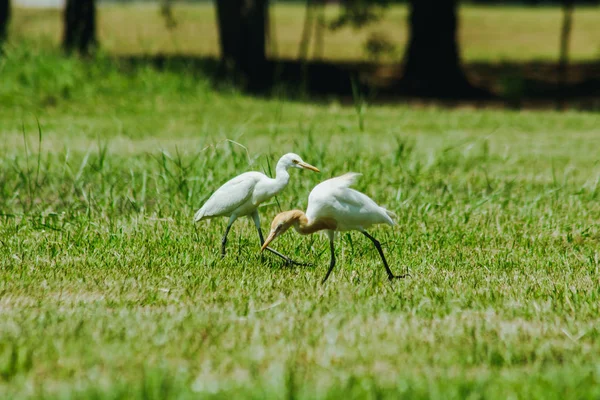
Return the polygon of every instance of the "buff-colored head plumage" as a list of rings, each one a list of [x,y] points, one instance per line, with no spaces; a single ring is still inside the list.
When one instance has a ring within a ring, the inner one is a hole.
[[[298,221],[304,214],[301,210],[290,210],[278,214],[274,218],[271,224],[271,228],[270,232],[261,249],[262,251],[277,237],[284,233]]]

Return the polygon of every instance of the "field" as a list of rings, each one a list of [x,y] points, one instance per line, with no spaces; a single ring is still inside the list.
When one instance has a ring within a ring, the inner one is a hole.
[[[176,4],[172,9],[177,26],[172,30],[168,30],[157,5],[143,5],[135,2],[125,6],[107,5],[99,7],[99,34],[102,45],[108,52],[122,54],[185,54],[213,56],[218,54],[218,40],[213,5],[196,5]],[[484,7],[462,6],[460,13],[460,38],[463,56],[466,61],[556,61],[558,57],[559,37],[562,16],[560,8],[548,7],[527,8],[519,7]],[[324,35],[322,58],[329,60],[364,60],[366,56],[364,49],[365,40],[372,33],[384,34],[396,47],[396,51],[388,55],[388,60],[399,60],[407,39],[407,11],[405,7],[391,7],[385,14],[383,20],[362,31],[346,28],[335,32],[326,31]],[[292,59],[297,58],[304,19],[304,11],[301,5],[279,5],[271,7],[271,24],[276,45],[269,48],[270,56]],[[574,61],[587,61],[597,59],[600,55],[600,7],[577,7],[574,15],[570,54]],[[61,34],[61,13],[57,10],[38,10],[16,9],[12,26],[12,36],[57,44]],[[338,13],[337,7],[329,6],[326,11],[326,21],[332,21]],[[309,56],[314,56],[314,41]]]
[[[189,398],[284,398],[583,399],[600,397],[600,296],[599,267],[600,127],[598,114],[368,106],[346,107],[335,101],[316,103],[289,99],[283,91],[266,98],[250,98],[222,85],[217,90],[199,72],[121,64],[103,54],[88,61],[64,57],[46,45],[14,41],[1,61],[0,125],[0,398],[184,399]],[[264,231],[277,211],[306,207],[308,192],[320,181],[352,170],[364,174],[355,187],[398,214],[397,226],[372,228],[396,274],[409,269],[412,277],[390,284],[371,244],[360,233],[342,234],[337,243],[338,265],[325,285],[320,284],[330,257],[325,235],[301,236],[292,231],[273,244],[276,249],[313,266],[289,268],[267,254],[261,259],[253,223],[241,219],[232,229],[225,259],[218,254],[226,219],[192,224],[193,214],[220,184],[247,169],[270,173],[281,154],[295,151],[323,172],[293,170],[287,190],[260,209]]]

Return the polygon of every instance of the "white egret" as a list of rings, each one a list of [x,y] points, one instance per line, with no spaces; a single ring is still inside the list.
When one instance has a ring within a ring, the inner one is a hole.
[[[360,174],[356,173],[348,173],[341,176],[327,180],[317,185],[310,193],[306,213],[300,210],[294,210],[283,212],[277,215],[272,222],[270,233],[262,247],[262,251],[276,238],[293,226],[298,233],[306,235],[322,230],[326,231],[330,241],[331,260],[329,268],[322,282],[323,283],[327,280],[335,265],[334,239],[336,231],[344,231],[357,230],[370,239],[378,251],[390,281],[394,279],[405,277],[409,274],[399,275],[394,275],[390,269],[384,255],[379,241],[365,231],[374,224],[381,224],[396,225],[392,219],[393,213],[378,205],[370,198],[362,193],[350,188]]]
[[[308,169],[317,172],[321,172],[317,168],[303,161],[299,155],[293,153],[289,153],[282,156],[276,166],[276,176],[274,180],[259,172],[247,172],[233,178],[217,189],[200,209],[195,213],[194,222],[198,222],[204,219],[225,216],[230,218],[222,240],[221,253],[224,258],[228,233],[236,219],[243,216],[249,216],[254,222],[258,232],[261,246],[265,243],[260,226],[260,219],[257,209],[260,204],[281,192],[288,183],[290,176],[287,170],[292,167]],[[272,249],[268,248],[268,250],[289,262],[294,263],[291,259]]]

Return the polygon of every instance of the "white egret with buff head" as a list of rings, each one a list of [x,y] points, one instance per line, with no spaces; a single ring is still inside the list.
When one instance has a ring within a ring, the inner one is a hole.
[[[293,210],[280,213],[272,221],[270,233],[263,245],[261,251],[265,249],[272,241],[292,227],[301,234],[308,235],[325,229],[330,241],[331,260],[329,268],[322,282],[323,283],[327,280],[335,265],[334,237],[336,231],[344,231],[357,230],[370,239],[378,251],[390,281],[394,279],[403,278],[409,275],[394,275],[388,265],[379,241],[365,231],[373,225],[378,224],[395,225],[392,219],[393,213],[378,205],[370,198],[362,193],[350,188],[360,174],[356,173],[348,173],[341,176],[327,180],[317,185],[310,193],[306,213],[300,210]]]

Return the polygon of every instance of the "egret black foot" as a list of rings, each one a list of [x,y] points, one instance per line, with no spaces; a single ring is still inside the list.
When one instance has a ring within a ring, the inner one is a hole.
[[[288,258],[284,259],[284,261],[287,266],[310,266],[313,264],[303,262],[299,262],[294,260],[290,258]]]
[[[306,263],[298,262],[279,252],[269,247],[265,248],[273,254],[279,257],[284,261],[287,266],[293,266],[291,265],[298,266],[306,266],[311,264]]]
[[[388,275],[388,279],[391,281],[393,281],[395,279],[402,279],[406,278],[411,277],[410,273],[407,272],[407,273],[400,275]]]

